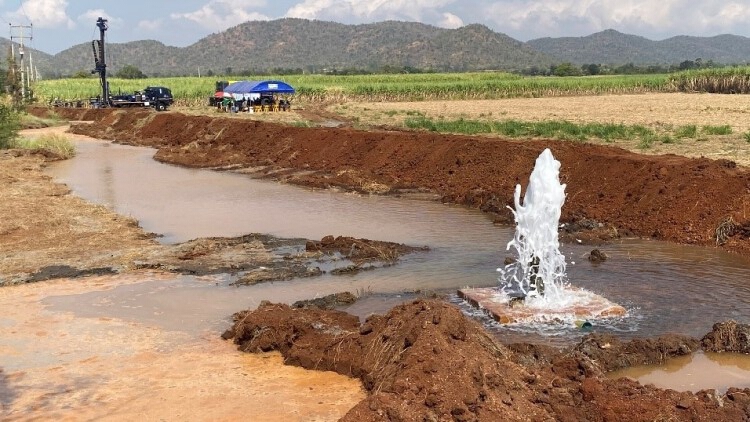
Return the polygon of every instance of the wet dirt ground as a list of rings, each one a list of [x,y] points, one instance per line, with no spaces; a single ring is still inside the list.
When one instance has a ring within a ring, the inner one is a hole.
[[[364,396],[358,381],[330,372],[310,371],[284,365],[279,353],[248,355],[239,352],[212,332],[195,337],[186,333],[102,316],[85,318],[49,309],[42,304],[45,299],[107,289],[145,279],[169,279],[170,274],[136,272],[115,278],[104,276],[49,281],[0,288],[0,418],[4,421],[52,420],[65,421],[96,420],[192,420],[325,421],[337,419]]]
[[[0,419],[5,420],[241,420],[336,420],[364,396],[359,382],[343,376],[288,367],[277,353],[252,357],[238,352],[214,332],[195,335],[190,328],[186,332],[108,317],[105,310],[97,316],[81,317],[62,310],[51,309],[44,301],[116,288],[145,280],[168,280],[179,274],[243,273],[242,282],[264,282],[310,275],[310,263],[332,254],[343,255],[355,263],[353,270],[372,263],[397,260],[400,255],[415,250],[409,246],[343,237],[319,240],[281,239],[265,235],[248,235],[232,238],[202,238],[171,245],[160,244],[154,235],[143,231],[134,219],[117,215],[105,207],[90,204],[73,195],[67,187],[53,182],[41,169],[55,157],[15,150],[0,152],[0,286],[0,383]],[[59,131],[63,129],[25,131],[24,136]]]
[[[156,159],[180,165],[238,170],[314,187],[337,187],[359,191],[398,194],[433,193],[442,199],[496,213],[499,221],[510,222],[505,206],[511,203],[512,186],[527,179],[538,152],[549,145],[558,159],[567,163],[561,177],[570,187],[562,218],[576,237],[599,240],[631,235],[691,244],[714,245],[742,254],[750,253],[746,207],[750,202],[750,173],[730,161],[663,156],[645,157],[615,148],[549,141],[514,141],[402,132],[287,127],[278,124],[209,117],[190,117],[176,113],[118,112],[95,110],[67,115],[76,120],[98,119],[95,123],[74,126],[76,133],[158,148]],[[394,308],[388,315],[371,317],[364,323],[342,313],[265,304],[236,316],[237,323],[227,334],[246,352],[280,351],[287,364],[320,370],[330,370],[361,380],[368,396],[362,400],[353,396],[343,420],[495,420],[499,416],[506,420],[743,420],[750,417],[750,390],[729,389],[724,396],[712,392],[680,393],[624,380],[607,380],[603,372],[636,364],[657,363],[670,357],[700,350],[746,351],[748,327],[720,327],[703,341],[677,336],[621,343],[615,337],[589,336],[573,349],[559,350],[530,344],[503,346],[451,305],[437,301],[418,301]],[[6,386],[24,375],[3,370],[0,374]],[[0,383],[0,393],[15,394]]]

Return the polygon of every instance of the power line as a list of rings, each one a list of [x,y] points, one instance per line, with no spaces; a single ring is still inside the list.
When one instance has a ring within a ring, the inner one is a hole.
[[[25,11],[24,4],[24,0],[20,0],[20,8],[23,14],[26,18],[30,25],[32,22]]]

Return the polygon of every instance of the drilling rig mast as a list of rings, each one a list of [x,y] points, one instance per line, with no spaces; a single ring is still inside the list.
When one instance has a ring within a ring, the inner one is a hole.
[[[100,40],[92,40],[92,45],[95,65],[95,69],[91,73],[99,73],[102,92],[102,99],[99,103],[99,107],[106,107],[110,105],[109,85],[108,85],[106,72],[105,49],[105,33],[108,28],[106,19],[99,17],[96,23],[100,31]]]

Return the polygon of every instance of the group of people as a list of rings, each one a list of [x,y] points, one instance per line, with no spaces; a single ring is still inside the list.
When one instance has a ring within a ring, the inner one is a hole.
[[[291,108],[291,104],[289,100],[283,99],[278,99],[266,96],[253,99],[235,99],[231,97],[226,97],[222,99],[222,101],[217,103],[217,107],[221,110],[227,112],[243,112],[266,111],[289,111]]]

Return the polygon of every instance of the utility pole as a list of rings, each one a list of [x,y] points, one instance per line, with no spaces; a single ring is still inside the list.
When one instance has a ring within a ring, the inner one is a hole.
[[[20,71],[21,83],[21,92],[23,100],[27,100],[27,95],[29,82],[26,76],[26,72],[24,44],[24,39],[33,40],[33,24],[25,25],[13,25],[9,23],[10,29],[10,38],[12,43],[14,39],[19,40]],[[26,29],[28,29],[30,34],[28,36],[24,34]],[[14,35],[14,30],[18,33],[21,35]]]

